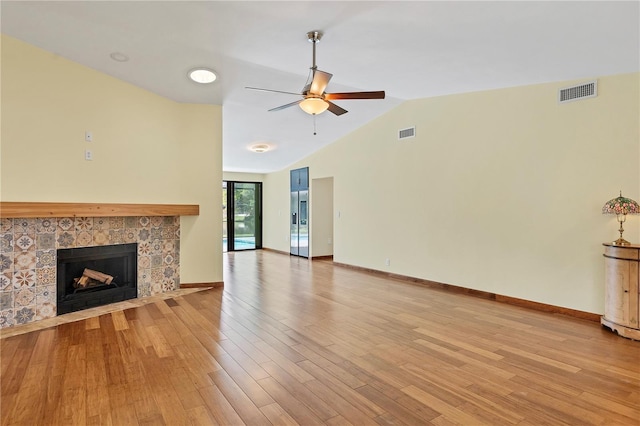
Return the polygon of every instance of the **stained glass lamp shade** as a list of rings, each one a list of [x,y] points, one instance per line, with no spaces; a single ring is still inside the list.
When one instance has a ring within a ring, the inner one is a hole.
[[[622,246],[631,244],[622,237],[624,231],[623,224],[626,220],[626,214],[640,214],[640,206],[636,201],[622,196],[621,190],[620,192],[620,196],[609,201],[603,206],[602,211],[603,214],[615,214],[620,225],[619,232],[620,236],[613,244]]]

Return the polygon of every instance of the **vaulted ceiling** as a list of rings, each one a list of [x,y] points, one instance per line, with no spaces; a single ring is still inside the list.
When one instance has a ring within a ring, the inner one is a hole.
[[[265,172],[279,170],[334,141],[407,100],[458,93],[640,71],[640,3],[606,1],[532,2],[338,1],[313,1],[200,1],[1,1],[1,32],[179,102],[217,104],[223,106],[223,167],[225,171]],[[335,101],[350,112],[339,117],[327,112],[316,117],[314,137],[314,118],[295,107],[271,113],[266,110],[298,99],[294,95],[246,90],[250,86],[299,93],[307,81],[312,60],[311,47],[305,33],[318,29],[325,34],[317,47],[317,67],[334,75],[327,88],[328,92],[386,90],[387,99]],[[214,69],[220,78],[208,87],[187,80],[187,72],[198,65]],[[274,149],[260,155],[248,150],[249,145],[268,143]],[[109,54],[120,51],[130,59],[125,62],[114,61]]]

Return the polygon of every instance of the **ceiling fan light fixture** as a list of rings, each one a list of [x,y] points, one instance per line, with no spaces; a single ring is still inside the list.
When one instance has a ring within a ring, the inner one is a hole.
[[[129,57],[125,54],[121,52],[113,52],[110,54],[110,58],[118,62],[125,62],[129,61]]]
[[[190,70],[188,73],[189,78],[193,81],[200,84],[208,84],[212,83],[217,79],[217,75],[212,70],[205,68],[200,67]]]
[[[299,103],[300,108],[307,113],[312,115],[316,115],[321,113],[327,110],[329,106],[329,103],[323,99],[318,97],[310,97],[305,99]]]
[[[251,151],[258,153],[263,153],[269,150],[270,148],[271,147],[267,144],[255,144],[257,145],[252,145],[250,148]]]

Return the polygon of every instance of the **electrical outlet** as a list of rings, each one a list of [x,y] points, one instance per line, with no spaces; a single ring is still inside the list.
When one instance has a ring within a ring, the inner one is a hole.
[[[390,259],[388,258],[385,259],[385,264],[386,266],[390,266]]]
[[[331,245],[332,243],[332,238],[329,237],[328,240],[328,245]]]
[[[88,161],[92,161],[93,159],[93,155],[92,151],[87,149],[86,151],[85,149],[85,160]]]

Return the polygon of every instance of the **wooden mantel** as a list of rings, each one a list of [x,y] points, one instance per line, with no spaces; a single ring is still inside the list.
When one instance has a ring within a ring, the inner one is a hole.
[[[126,204],[80,203],[34,202],[0,202],[0,218],[26,218],[49,217],[109,217],[132,216],[190,216],[199,215],[199,205],[181,204]]]

